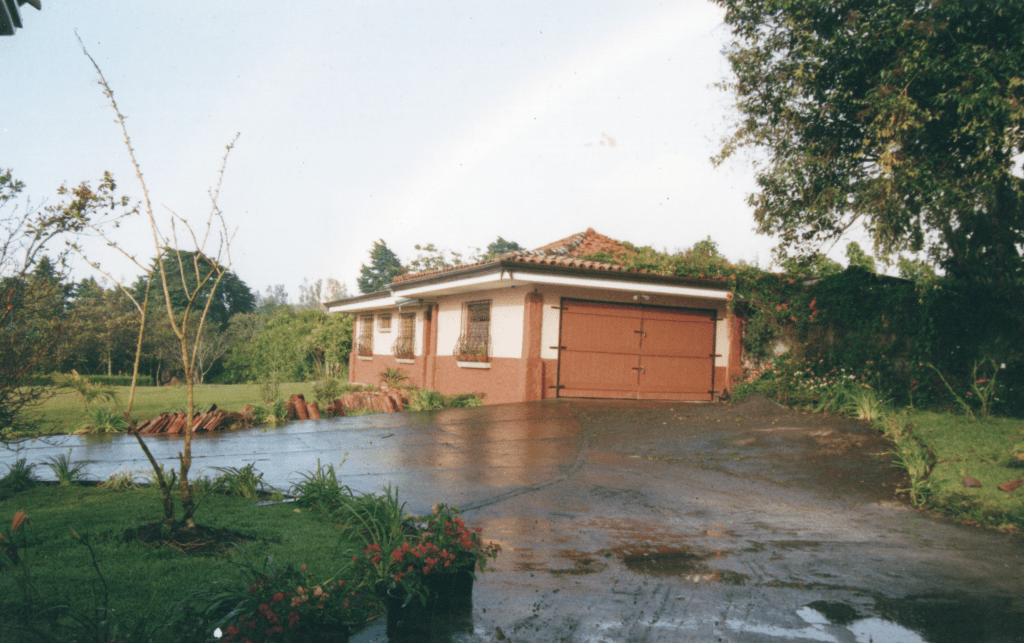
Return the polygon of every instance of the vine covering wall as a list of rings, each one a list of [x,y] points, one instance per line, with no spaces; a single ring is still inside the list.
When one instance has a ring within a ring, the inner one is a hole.
[[[769,272],[753,265],[728,263],[709,239],[675,255],[626,244],[629,251],[614,256],[603,254],[587,257],[653,273],[725,281],[733,294],[730,311],[744,319],[743,358],[750,378],[770,363],[788,372],[821,378],[841,373],[873,388],[895,404],[942,405],[950,403],[947,389],[930,365],[934,365],[953,386],[966,391],[975,364],[991,360],[1001,381],[1001,411],[1016,414],[1024,413],[1024,365],[1024,292],[1017,285],[969,283],[941,277],[922,283],[880,275],[858,266],[825,277],[811,278],[801,274]]]

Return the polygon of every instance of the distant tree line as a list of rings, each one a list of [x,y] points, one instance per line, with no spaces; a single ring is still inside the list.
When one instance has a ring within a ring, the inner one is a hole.
[[[0,171],[0,270],[0,430],[17,426],[22,408],[46,397],[45,389],[30,385],[49,373],[76,371],[84,375],[115,375],[132,373],[141,317],[127,294],[109,282],[92,277],[74,281],[68,274],[67,259],[72,247],[57,242],[60,237],[72,240],[106,210],[129,207],[128,201],[114,196],[116,186],[109,174],[96,186],[81,185],[73,190],[61,189],[62,202],[42,208],[20,198],[25,186],[8,170]],[[297,381],[341,375],[351,347],[352,321],[348,315],[327,315],[321,301],[347,297],[345,287],[333,278],[300,284],[298,301],[290,304],[284,285],[269,286],[263,294],[255,292],[234,272],[229,269],[214,292],[205,326],[188,338],[197,355],[194,379],[203,382]],[[170,330],[162,287],[152,287],[148,301],[147,322],[141,348],[140,371],[159,384],[184,377],[180,346]],[[169,274],[184,275],[189,289],[216,267],[198,259],[195,253],[164,250],[163,261]],[[180,315],[187,302],[181,279],[168,279],[171,310]],[[146,300],[147,279],[161,279],[154,269],[125,288],[139,302]],[[198,291],[203,306],[211,295],[207,286]]]

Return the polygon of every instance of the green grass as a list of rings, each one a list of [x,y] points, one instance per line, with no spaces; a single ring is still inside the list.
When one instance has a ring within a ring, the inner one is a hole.
[[[30,416],[42,421],[39,434],[74,433],[86,419],[85,408],[78,393],[70,389],[55,389],[56,395],[40,407],[29,412]],[[262,394],[258,384],[239,384],[235,385],[205,384],[195,386],[195,405],[199,411],[205,410],[215,403],[221,409],[240,411],[248,404],[257,405],[262,403]],[[186,390],[184,386],[176,387],[141,387],[136,390],[136,396],[132,417],[139,422],[147,420],[163,412],[186,411]],[[280,385],[280,396],[285,399],[294,393],[303,394],[308,401],[313,399],[313,382],[285,383]],[[110,387],[116,392],[119,402],[118,411],[122,411],[128,400],[129,387]]]
[[[984,422],[971,422],[965,417],[946,413],[914,412],[907,416],[912,435],[934,455],[935,463],[927,479],[927,507],[958,517],[996,528],[1024,529],[1024,486],[1010,493],[998,490],[999,485],[1018,478],[1024,479],[1024,462],[1016,459],[1014,449],[1024,441],[1024,420],[991,418]],[[964,476],[978,479],[982,487],[963,487]]]
[[[208,589],[218,581],[238,584],[243,578],[236,564],[244,558],[237,552],[221,555],[186,555],[173,549],[159,549],[123,538],[125,530],[160,518],[159,492],[149,487],[117,494],[93,487],[47,485],[16,494],[0,502],[0,529],[11,539],[10,523],[16,511],[25,510],[31,522],[13,537],[25,536],[25,549],[18,549],[23,560],[29,560],[32,577],[39,594],[32,593],[33,606],[69,605],[85,612],[96,607],[102,590],[87,547],[73,537],[71,529],[93,541],[97,565],[106,579],[112,608],[131,626],[142,615],[153,629],[175,620],[182,604],[194,589]],[[197,522],[205,527],[225,528],[258,537],[240,545],[252,561],[272,557],[278,566],[307,564],[320,580],[328,578],[347,566],[352,554],[335,526],[292,504],[253,507],[253,501],[215,494],[209,496],[197,514]],[[0,622],[14,624],[22,595],[16,582],[18,571],[0,568]],[[20,635],[4,634],[0,625],[0,641],[21,640]],[[175,640],[173,633],[162,631],[154,640]]]

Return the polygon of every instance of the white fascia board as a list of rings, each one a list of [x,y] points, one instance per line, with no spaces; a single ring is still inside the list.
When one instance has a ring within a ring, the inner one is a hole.
[[[440,284],[426,285],[401,291],[402,296],[410,298],[420,295],[438,296],[451,292],[470,290],[482,290],[488,287],[523,286],[530,284],[542,284],[632,292],[721,300],[731,300],[731,293],[726,290],[706,289],[690,286],[599,278],[578,277],[522,271],[517,271],[513,269],[455,281],[448,281]]]
[[[484,289],[480,286],[496,286],[513,285],[511,274],[506,271],[499,271],[455,281],[449,281],[438,284],[420,286],[408,289],[403,289],[399,291],[402,297],[411,299],[426,295],[431,296],[448,291],[455,291],[467,289]]]
[[[727,300],[731,298],[730,292],[726,290],[719,290],[705,289],[689,286],[613,280],[609,279],[592,279],[554,275],[532,274],[525,278],[517,277],[517,279],[534,283],[634,292],[710,299]]]
[[[346,304],[337,304],[328,307],[328,313],[347,312],[358,312],[381,309],[394,308],[398,306],[398,297],[392,296]]]

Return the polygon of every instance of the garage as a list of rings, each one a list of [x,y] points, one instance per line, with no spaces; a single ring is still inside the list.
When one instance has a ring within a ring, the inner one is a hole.
[[[562,301],[557,391],[559,397],[658,399],[709,401],[714,398],[716,312],[712,310],[681,309],[566,299]]]

